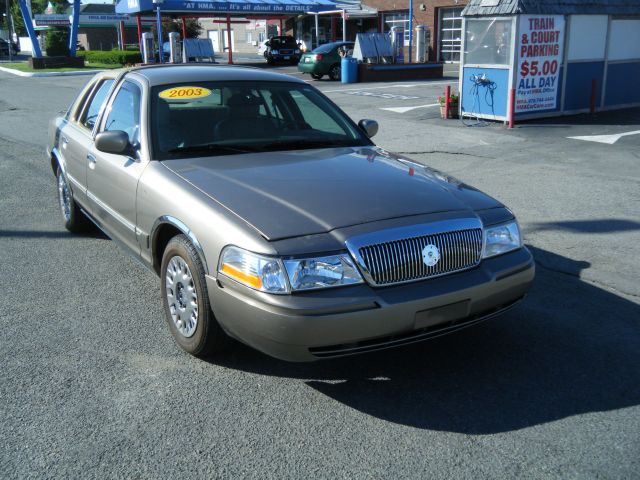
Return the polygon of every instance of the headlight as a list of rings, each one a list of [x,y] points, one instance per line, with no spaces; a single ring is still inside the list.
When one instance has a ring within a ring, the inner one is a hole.
[[[281,294],[289,291],[281,260],[262,256],[249,252],[233,246],[227,246],[222,252],[219,264],[219,272],[251,288],[270,293],[276,293]]]
[[[356,284],[364,282],[348,254],[337,255],[314,258],[290,260],[285,260],[284,263],[290,282],[292,290],[306,290]]]
[[[280,54],[279,53],[279,51],[277,50],[273,50],[272,49],[271,54],[276,55]]]
[[[522,246],[520,233],[518,225],[516,221],[489,227],[484,230],[484,241],[483,258],[488,258],[515,250]]]
[[[300,54],[301,52],[301,50],[297,49],[295,50],[295,54]]]

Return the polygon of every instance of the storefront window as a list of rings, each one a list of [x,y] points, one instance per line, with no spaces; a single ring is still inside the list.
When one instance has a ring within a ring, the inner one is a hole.
[[[391,27],[400,27],[404,29],[404,33],[405,45],[408,45],[409,39],[409,15],[408,10],[404,10],[406,11],[401,11],[385,13],[383,15],[383,20],[384,32],[387,33],[390,31]]]
[[[508,65],[511,57],[511,30],[512,20],[501,18],[492,18],[488,19],[466,19],[465,46],[465,64],[471,64]]]

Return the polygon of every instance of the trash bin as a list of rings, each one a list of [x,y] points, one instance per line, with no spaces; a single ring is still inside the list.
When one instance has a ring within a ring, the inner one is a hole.
[[[358,69],[358,63],[357,59],[350,57],[346,57],[341,59],[341,83],[357,83]]]

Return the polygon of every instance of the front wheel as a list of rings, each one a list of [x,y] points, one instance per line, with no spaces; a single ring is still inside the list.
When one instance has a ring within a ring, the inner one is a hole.
[[[339,64],[335,64],[333,65],[332,65],[329,71],[329,76],[331,80],[337,81],[341,79],[341,68]]]
[[[184,350],[192,355],[202,357],[222,351],[228,346],[230,340],[215,318],[210,306],[206,285],[204,268],[197,251],[186,235],[178,235],[170,240],[164,252],[161,267],[161,289],[166,320],[170,330],[177,344]]]
[[[323,75],[322,74],[318,74],[312,73],[311,76],[313,79],[318,80],[322,79]]]

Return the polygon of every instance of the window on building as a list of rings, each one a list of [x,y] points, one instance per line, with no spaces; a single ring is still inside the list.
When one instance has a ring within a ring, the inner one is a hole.
[[[405,45],[408,45],[409,39],[409,14],[408,10],[403,10],[405,11],[387,12],[383,13],[383,24],[384,32],[387,33],[391,30],[391,27],[400,27],[404,29],[404,35]]]
[[[457,8],[441,8],[438,10],[439,24],[439,60],[448,63],[458,63],[460,60],[460,56],[462,40],[462,19],[461,15],[463,7]]]
[[[506,19],[502,18],[488,18],[486,19],[467,19],[466,23],[465,60],[465,64],[504,65],[508,65],[510,60],[511,36],[512,35],[511,28],[512,22],[511,18]]]
[[[248,44],[252,44],[253,40],[252,32],[246,32],[246,43]]]

